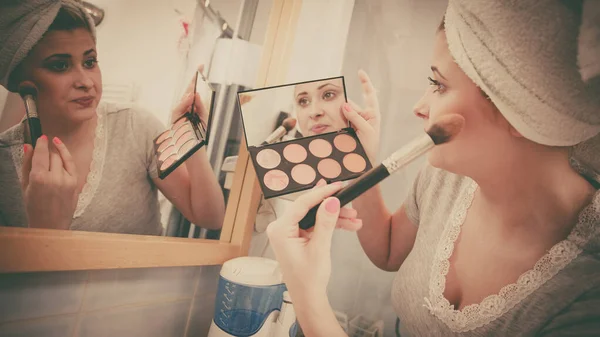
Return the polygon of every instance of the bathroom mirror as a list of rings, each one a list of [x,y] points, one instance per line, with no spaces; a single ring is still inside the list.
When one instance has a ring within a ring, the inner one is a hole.
[[[233,181],[242,136],[241,119],[235,93],[252,87],[256,81],[272,0],[234,1],[219,0],[209,1],[185,0],[147,5],[147,1],[137,0],[122,2],[95,0],[84,3],[86,10],[103,23],[96,27],[98,66],[102,75],[101,106],[134,106],[142,127],[119,127],[106,122],[109,118],[98,118],[96,137],[127,139],[148,155],[144,164],[149,179],[136,179],[125,160],[111,160],[119,145],[109,141],[99,141],[94,144],[95,153],[87,179],[77,202],[73,222],[68,229],[74,231],[163,236],[218,240]],[[15,206],[0,204],[0,224],[13,227],[27,227],[22,205],[15,199]],[[203,109],[175,116],[173,112],[190,92],[199,92]],[[22,152],[16,146],[10,159],[15,162],[15,172],[2,173],[12,177],[17,188]],[[112,192],[128,196],[107,209],[108,200],[104,196]],[[7,107],[0,115],[25,114],[19,96],[10,94],[22,106],[18,109]],[[140,183],[111,185],[109,175],[122,177],[122,181],[144,181]],[[149,128],[148,137],[141,137],[140,132]],[[198,191],[180,192],[185,186]],[[131,133],[132,137],[120,137],[126,132]],[[203,212],[204,205],[214,212]],[[191,176],[188,184],[172,182],[183,182]],[[132,214],[115,217],[110,214]],[[151,177],[153,170],[159,178]],[[134,203],[141,198],[145,200],[141,203]],[[190,199],[183,204],[180,199]],[[241,50],[244,57],[238,57]],[[191,181],[198,181],[194,187]]]
[[[253,174],[246,149],[237,97],[237,91],[283,83],[283,77],[275,75],[286,61],[272,55],[284,55],[284,45],[296,20],[294,8],[298,8],[300,1],[269,0],[221,1],[194,1],[160,2],[165,8],[144,5],[144,1],[115,2],[98,0],[92,2],[107,13],[98,30],[98,51],[102,58],[104,99],[112,103],[141,105],[145,113],[152,114],[168,128],[171,109],[179,103],[200,64],[204,64],[204,73],[208,82],[215,92],[208,144],[203,147],[226,202],[222,228],[214,233],[187,221],[166,198],[158,197],[163,231],[160,235],[136,235],[113,231],[62,230],[0,226],[0,272],[128,268],[219,264],[234,257],[246,254],[249,244],[252,221],[258,205],[251,196],[255,191],[246,179]],[[183,24],[193,16],[193,25]],[[196,29],[196,35],[187,35]],[[166,26],[160,26],[160,22],[167,22]]]
[[[260,146],[263,142],[272,143],[312,136],[324,133],[336,131],[348,127],[348,122],[345,118],[342,111],[342,104],[346,102],[346,95],[344,77],[335,77],[315,80],[238,92],[242,115],[247,146]],[[281,130],[282,125],[286,132],[282,134],[276,133],[277,137],[272,136],[274,132]]]

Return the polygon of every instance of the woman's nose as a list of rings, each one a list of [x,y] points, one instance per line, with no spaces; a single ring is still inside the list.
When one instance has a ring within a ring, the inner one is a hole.
[[[314,118],[312,119],[318,118],[324,115],[324,111],[322,108],[321,104],[317,103],[315,103],[311,105],[311,106],[309,114],[310,118]]]
[[[74,82],[75,87],[81,89],[88,90],[93,87],[94,83],[91,76],[90,75],[90,70],[83,68],[78,68],[75,75]]]
[[[413,108],[413,111],[416,116],[422,119],[428,119],[429,117],[429,107],[427,103],[426,104],[426,100],[427,92],[415,105]]]

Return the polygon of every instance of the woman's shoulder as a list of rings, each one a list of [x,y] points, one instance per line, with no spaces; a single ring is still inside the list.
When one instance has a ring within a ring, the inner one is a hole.
[[[155,136],[166,129],[164,125],[152,111],[138,104],[132,103],[124,103],[102,102],[98,107],[99,116],[106,119],[106,124],[110,125],[112,129],[128,134],[140,140],[146,140]]]
[[[417,200],[420,204],[431,200],[435,200],[437,205],[441,201],[453,202],[470,184],[471,180],[467,177],[455,174],[445,170],[431,166],[428,162],[422,168],[418,174],[416,182],[416,190]]]
[[[23,142],[23,123],[19,123],[1,133],[0,134],[0,148],[5,148],[15,146],[22,146]]]

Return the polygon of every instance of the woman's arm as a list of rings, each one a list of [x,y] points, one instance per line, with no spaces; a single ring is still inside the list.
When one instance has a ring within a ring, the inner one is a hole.
[[[293,303],[297,318],[304,335],[312,337],[342,337],[346,336],[336,318],[327,298],[327,287],[331,272],[331,241],[340,213],[340,204],[339,199],[328,197],[341,189],[343,184],[339,183],[323,186],[324,182],[319,182],[316,188],[302,195],[292,204],[287,208],[285,213],[267,227],[267,232],[271,245],[283,274],[283,278]],[[298,223],[312,207],[322,202],[317,212],[314,230],[310,233],[299,229]]]
[[[418,227],[409,220],[404,204],[393,214],[390,213],[384,203],[381,191],[380,185],[377,185],[353,201],[353,206],[364,223],[362,229],[358,231],[358,237],[361,245],[366,254],[373,263],[379,268],[388,271],[397,271],[412,249],[415,240]]]
[[[225,209],[224,198],[222,191],[210,164],[204,146],[185,161],[185,165],[181,165],[162,181],[160,178],[153,178],[155,184],[160,190],[188,220],[200,227],[210,229],[219,229],[222,227]]]

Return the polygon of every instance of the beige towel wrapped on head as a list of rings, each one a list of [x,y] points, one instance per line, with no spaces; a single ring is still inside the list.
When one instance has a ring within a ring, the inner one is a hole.
[[[589,80],[597,75],[600,56],[598,50],[600,22],[582,14],[582,1],[538,0],[449,0],[445,18],[445,29],[450,52],[459,66],[490,98],[507,120],[526,138],[538,143],[551,146],[575,146],[575,159],[595,171],[596,181],[600,170],[600,112],[600,80]],[[598,3],[591,4],[589,0],[583,5],[598,8]]]
[[[56,17],[61,7],[73,8],[81,11],[85,16],[95,39],[95,28],[93,20],[89,14],[84,10],[80,2],[73,0],[0,0],[0,84],[9,90],[14,91],[18,88],[8,88],[8,83],[9,77],[12,72],[23,60],[31,50],[43,36]]]

